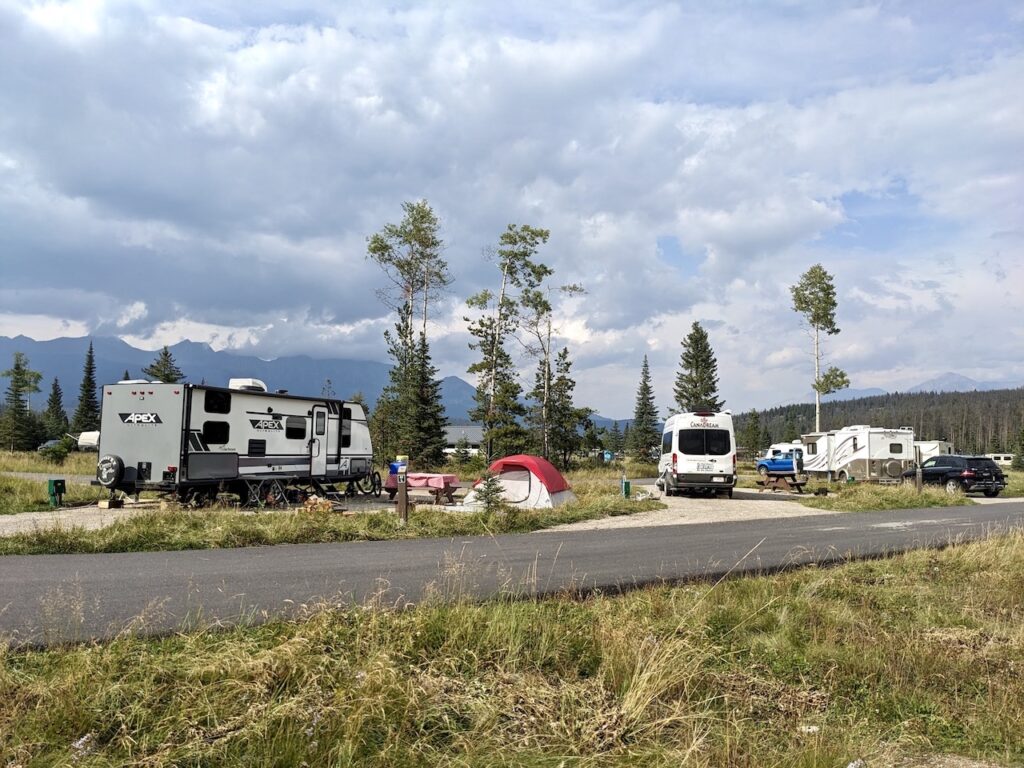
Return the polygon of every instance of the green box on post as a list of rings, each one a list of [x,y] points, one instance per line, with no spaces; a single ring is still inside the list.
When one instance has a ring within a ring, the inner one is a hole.
[[[624,478],[621,481],[621,490],[623,498],[630,498],[631,490],[631,480]]]
[[[66,492],[66,485],[65,480],[61,478],[48,480],[48,491],[50,503],[52,507],[60,506],[62,502],[62,497]]]

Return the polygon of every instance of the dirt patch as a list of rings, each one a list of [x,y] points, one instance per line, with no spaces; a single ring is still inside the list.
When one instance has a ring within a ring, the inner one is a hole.
[[[843,514],[805,507],[793,501],[801,496],[794,494],[772,493],[760,493],[756,491],[735,491],[732,499],[721,497],[666,497],[654,487],[644,487],[642,491],[652,493],[652,497],[659,500],[666,505],[667,509],[621,516],[603,518],[562,525],[540,531],[537,533],[582,530],[599,530],[638,527],[647,527],[694,524],[830,514]]]

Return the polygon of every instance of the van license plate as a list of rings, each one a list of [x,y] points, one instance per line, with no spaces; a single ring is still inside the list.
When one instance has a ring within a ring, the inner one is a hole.
[[[710,472],[714,470],[714,465],[710,463],[705,463],[697,462],[697,472]]]
[[[727,478],[721,477],[714,477],[712,482],[725,482]]]

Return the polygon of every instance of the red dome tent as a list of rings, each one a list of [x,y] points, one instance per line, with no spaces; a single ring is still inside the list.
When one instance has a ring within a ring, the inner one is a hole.
[[[499,459],[490,464],[489,471],[495,474],[502,487],[505,502],[513,506],[525,508],[545,508],[556,507],[576,499],[565,477],[547,460],[538,456],[520,454]],[[471,504],[476,500],[475,488],[483,481],[478,481],[467,495],[464,503]]]

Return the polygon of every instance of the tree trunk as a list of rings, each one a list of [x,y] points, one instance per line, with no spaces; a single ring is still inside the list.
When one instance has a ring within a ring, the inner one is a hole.
[[[815,374],[815,432],[821,432],[820,418],[821,402],[821,395],[817,388],[820,378],[820,362],[819,329],[815,326],[814,333],[814,352]]]

